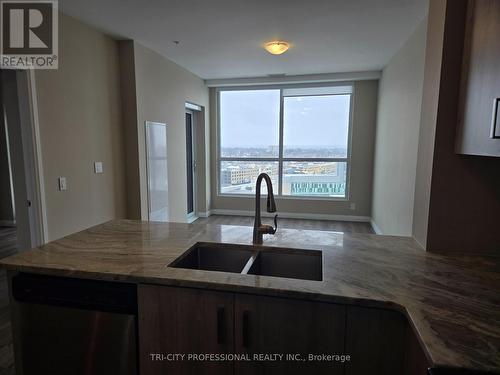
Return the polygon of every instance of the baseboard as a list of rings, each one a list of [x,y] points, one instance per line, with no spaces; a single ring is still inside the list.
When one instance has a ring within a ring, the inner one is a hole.
[[[203,212],[197,212],[197,216],[199,217],[206,218],[210,216],[212,215],[210,214],[212,214],[210,210],[209,211]]]
[[[5,227],[14,227],[16,226],[16,222],[12,220],[0,220],[0,226]]]
[[[342,215],[328,214],[318,214],[300,213],[278,212],[279,217],[283,218],[300,219],[320,220],[339,221],[364,222],[370,222],[371,218],[367,216]],[[244,216],[254,216],[254,211],[239,210],[217,209],[211,209],[210,211],[212,215]],[[275,213],[268,213],[262,210],[262,217],[274,217]]]
[[[199,216],[193,215],[188,217],[187,218],[187,223],[191,223],[195,221],[199,218]]]
[[[372,228],[377,235],[383,235],[383,233],[378,226],[374,221],[372,218],[370,221],[370,223],[372,227]]]

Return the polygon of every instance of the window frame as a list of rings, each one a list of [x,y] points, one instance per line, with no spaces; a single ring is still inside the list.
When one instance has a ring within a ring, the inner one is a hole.
[[[241,86],[217,87],[215,91],[216,99],[216,161],[216,191],[217,197],[228,198],[233,198],[254,199],[254,194],[240,194],[222,193],[220,181],[221,169],[221,162],[228,161],[267,162],[278,162],[278,186],[274,188],[275,197],[286,200],[309,200],[332,201],[350,201],[351,182],[350,184],[351,171],[352,147],[353,117],[353,106],[355,94],[355,87],[354,82],[333,82],[331,83],[267,85]],[[289,158],[283,157],[284,147],[284,97],[311,96],[321,96],[323,95],[350,95],[349,106],[349,115],[347,149],[347,154],[345,158]],[[262,158],[246,157],[221,157],[221,134],[220,93],[224,91],[249,91],[252,90],[280,90],[279,120],[278,124],[279,128],[279,153],[277,157],[266,157]],[[287,162],[302,162],[300,161],[317,162],[346,162],[346,185],[344,197],[315,196],[309,195],[282,195],[283,164]],[[304,89],[330,87],[340,87],[345,87],[349,86],[351,89],[351,93],[298,95],[284,95],[284,90],[291,89]]]

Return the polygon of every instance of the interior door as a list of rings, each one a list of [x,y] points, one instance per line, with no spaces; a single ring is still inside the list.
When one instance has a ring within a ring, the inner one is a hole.
[[[187,179],[187,212],[188,216],[194,215],[195,211],[195,195],[194,191],[195,185],[195,169],[194,144],[194,133],[193,129],[194,125],[194,113],[190,111],[186,111],[186,157]]]
[[[226,293],[197,289],[141,285],[138,288],[139,313],[140,373],[144,375],[167,374],[233,374],[233,363],[229,361],[200,361],[189,358],[189,354],[224,353],[233,353],[234,349],[233,340],[233,329],[234,297],[232,293]],[[170,359],[162,357],[155,358],[154,354],[166,355],[171,354],[184,354],[184,358]]]
[[[255,354],[275,353],[282,354],[283,358],[278,358],[259,361],[241,361],[235,362],[235,374],[343,374],[344,364],[340,362],[309,360],[309,354],[342,354],[344,350],[345,307],[340,305],[313,302],[291,299],[246,295],[235,295],[235,349],[237,353],[246,353],[253,359]]]

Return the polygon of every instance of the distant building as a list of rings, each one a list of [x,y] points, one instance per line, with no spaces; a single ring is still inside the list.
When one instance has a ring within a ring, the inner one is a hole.
[[[341,163],[335,162],[327,163],[303,162],[292,162],[285,166],[283,172],[282,191],[282,195],[303,196],[345,197],[346,191],[346,163]],[[221,187],[221,192],[229,194],[248,194],[254,191],[256,178],[262,172],[268,173],[272,178],[275,177],[274,183],[277,183],[278,167],[277,163],[262,164],[252,163],[238,164],[238,161],[233,164],[225,167],[220,171]]]
[[[283,179],[282,191],[283,195],[331,196],[344,197],[346,192],[346,167],[344,163],[335,163],[335,170],[333,173],[323,174],[309,174],[313,172],[307,167],[303,168],[308,171],[303,174],[284,174]],[[325,173],[326,169],[321,171]]]
[[[273,165],[269,166],[262,166],[252,165],[247,167],[235,166],[229,166],[221,170],[221,176],[220,174],[221,182],[222,186],[234,185],[238,185],[250,183],[254,182],[257,178],[260,173],[267,173],[272,176],[273,175],[277,175],[278,171],[278,166]]]
[[[223,186],[228,185],[237,185],[251,182],[253,177],[258,177],[259,169],[255,167],[251,168],[241,168],[237,166],[229,166],[221,171],[221,182]]]
[[[306,162],[293,162],[283,173],[298,174],[319,174],[336,175],[337,171],[338,163],[334,162],[328,163]]]

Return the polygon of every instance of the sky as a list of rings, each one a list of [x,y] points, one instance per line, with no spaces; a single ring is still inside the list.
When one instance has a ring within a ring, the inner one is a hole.
[[[222,91],[220,95],[221,147],[257,147],[278,146],[279,140],[279,103],[280,97],[279,90],[254,90],[250,91]],[[291,147],[347,147],[349,116],[349,95],[337,95],[333,96],[284,97],[284,145]]]

